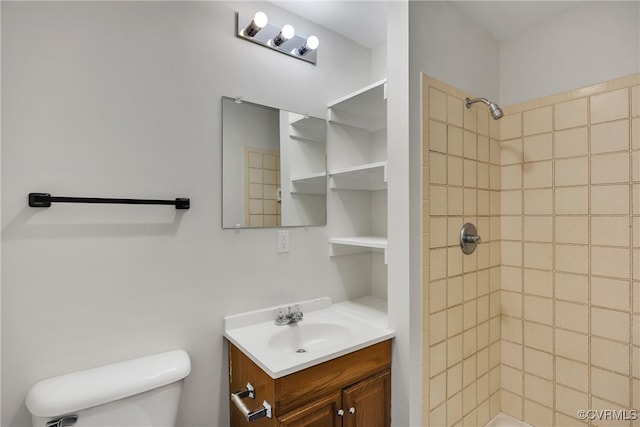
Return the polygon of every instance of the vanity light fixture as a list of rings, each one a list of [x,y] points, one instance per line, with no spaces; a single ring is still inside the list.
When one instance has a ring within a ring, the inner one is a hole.
[[[283,26],[281,32],[277,36],[270,40],[270,43],[274,46],[278,47],[286,41],[290,39],[295,35],[295,31],[293,26],[288,24]]]
[[[260,11],[256,12],[251,22],[243,30],[245,35],[249,37],[253,37],[263,28],[268,24],[268,17],[264,12]]]
[[[253,15],[238,13],[236,15],[236,36],[244,39],[309,63],[316,64],[317,58],[317,48],[319,44],[319,39],[315,36],[309,36],[309,37],[297,35],[293,26],[289,24],[281,25],[271,23],[264,12],[260,11]]]
[[[295,50],[295,54],[301,56],[307,55],[310,51],[314,51],[319,45],[319,39],[315,36],[313,35],[308,38],[307,39],[304,44],[296,49]]]

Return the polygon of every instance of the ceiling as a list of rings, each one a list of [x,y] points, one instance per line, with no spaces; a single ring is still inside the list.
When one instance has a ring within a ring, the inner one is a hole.
[[[274,0],[270,2],[330,29],[366,47],[372,48],[384,43],[386,36],[386,1],[382,0],[363,1],[359,0]],[[586,3],[586,1],[488,1],[481,0],[469,1],[455,1],[448,2],[489,33],[494,40],[499,41],[506,39],[568,10]]]

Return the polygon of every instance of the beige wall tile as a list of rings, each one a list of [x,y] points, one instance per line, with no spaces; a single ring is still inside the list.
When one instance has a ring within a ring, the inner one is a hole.
[[[477,157],[478,161],[490,163],[490,149],[489,138],[485,136],[481,136],[479,135],[477,139],[477,151],[478,149]]]
[[[562,301],[555,301],[555,325],[558,327],[582,333],[588,333],[589,327],[588,307],[586,305],[570,303]]]
[[[477,107],[473,107],[469,109],[464,107],[463,111],[463,124],[464,129],[475,132],[477,129]]]
[[[429,394],[430,406],[434,408],[446,400],[447,373],[443,372],[430,380],[429,385]]]
[[[560,299],[577,302],[586,303],[589,301],[589,281],[586,275],[569,274],[557,272],[555,275],[555,296]]]
[[[524,405],[524,421],[528,424],[538,426],[549,426],[553,425],[553,410],[525,398]],[[552,393],[548,394],[553,402],[553,395]]]
[[[584,186],[585,187],[578,187],[556,188],[555,191],[555,213],[563,215],[585,215],[589,213],[589,196],[588,187]]]
[[[551,243],[528,243],[528,242],[524,244],[524,267],[551,270],[553,267],[553,248]]]
[[[506,390],[510,391],[517,394],[521,394],[523,385],[522,374],[520,370],[509,367],[505,365],[501,365],[501,387]]]
[[[465,158],[477,159],[477,134],[471,131],[465,130],[463,137],[463,154]]]
[[[593,307],[591,310],[591,331],[593,335],[604,337],[628,343],[630,341],[629,324],[629,315],[628,313]]]
[[[477,167],[477,184],[478,188],[483,189],[489,189],[490,185],[489,164],[487,163],[478,162]]]
[[[463,154],[463,132],[462,128],[450,125],[445,128],[448,129],[447,138],[447,149],[444,151],[447,152],[451,155],[462,156]],[[436,151],[442,151],[441,149]]]
[[[473,189],[465,188],[463,191],[463,195],[464,199],[463,202],[464,206],[463,211],[463,215],[468,216],[477,216],[477,190]],[[474,219],[472,222],[476,222]]]
[[[447,310],[447,336],[451,337],[462,332],[463,328],[463,319],[462,312],[463,314],[462,306],[457,306],[451,308]]]
[[[553,352],[553,330],[551,327],[537,324],[532,322],[524,321],[524,342],[526,346],[539,350],[549,352]]]
[[[553,108],[549,106],[523,112],[523,131],[524,135],[529,135],[543,133],[552,131],[552,126]]]
[[[522,317],[522,295],[518,293],[506,291],[501,291],[501,313],[504,315],[520,318]]]
[[[556,160],[554,173],[556,186],[589,185],[589,157],[579,157],[577,158],[573,158],[558,160]]]
[[[560,243],[587,244],[589,240],[589,221],[587,216],[555,216],[555,242]]]
[[[574,332],[562,330],[563,329],[554,329],[555,339],[555,351],[556,355],[588,364],[589,344],[588,336]]]
[[[557,130],[577,127],[586,125],[588,120],[587,111],[587,98],[580,98],[568,102],[560,103],[555,106],[555,129]]]
[[[553,190],[549,189],[533,189],[533,190],[524,190],[524,211],[525,215],[538,215],[553,214]]]
[[[464,180],[464,186],[474,188],[477,186],[477,161],[465,159],[463,164],[464,172],[463,170]]]
[[[446,362],[447,362],[446,341],[444,341],[436,345],[430,347],[429,360],[430,378],[444,371],[447,367]]]
[[[452,96],[447,94],[447,121],[451,124],[459,127],[463,127],[463,109],[464,107],[463,100]]]
[[[522,207],[523,203],[522,198],[522,191],[519,190],[515,191],[500,191],[500,201],[502,213],[504,215],[517,215],[522,214]]]
[[[432,281],[429,285],[429,297],[430,312],[433,313],[442,310],[446,308],[446,302],[447,284],[446,280],[439,280],[437,281]]]
[[[524,240],[532,242],[553,242],[553,218],[549,216],[524,216]]]
[[[588,395],[585,393],[579,392],[557,384],[556,389],[556,407],[558,411],[568,415],[575,416],[579,410],[589,408],[588,399]]]
[[[447,217],[430,217],[429,223],[430,247],[432,248],[443,247],[447,246]]]
[[[501,289],[516,292],[522,292],[522,269],[518,267],[512,267],[503,265],[501,268]]]
[[[447,397],[450,398],[454,395],[458,393],[462,390],[462,362],[448,369],[447,376]]]
[[[553,407],[553,383],[550,381],[536,377],[531,375],[525,374],[524,384],[525,388],[525,398],[529,399],[549,407]]]
[[[591,337],[591,363],[596,366],[617,372],[618,373],[628,376],[630,375],[629,362],[629,354],[630,350],[629,345],[619,343],[594,337]]]
[[[553,138],[552,133],[539,134],[539,135],[525,137],[523,147],[524,147],[523,158],[525,162],[527,162],[552,159],[553,155]]]
[[[503,316],[500,318],[500,331],[501,335],[498,335],[504,340],[509,340],[518,343],[523,343],[522,320],[520,319]],[[498,341],[498,349],[500,343]],[[499,363],[499,356],[497,360]]]
[[[449,368],[461,362],[463,353],[463,345],[462,334],[460,334],[450,338],[446,341],[447,349],[447,356],[446,361],[448,369]]]
[[[449,247],[447,250],[447,273],[449,277],[458,275],[462,274],[462,268],[463,258],[464,254],[462,252],[459,247]]]
[[[553,379],[553,357],[551,354],[529,348],[524,348],[524,368],[526,372],[551,380]]]
[[[591,368],[591,383],[593,395],[612,401],[626,408],[629,408],[629,377],[621,375],[595,368]]]
[[[523,139],[513,139],[515,140],[510,140],[500,143],[500,163],[504,166],[514,164],[520,164],[523,160]]]
[[[435,151],[445,153],[447,152],[447,126],[444,124],[430,119],[429,126],[429,147],[431,151]]]
[[[588,365],[560,357],[555,357],[556,369],[556,382],[573,388],[579,390],[588,390],[589,382]]]
[[[604,215],[611,214],[629,214],[630,205],[629,200],[629,185],[609,185],[605,186],[591,186],[591,213]]]
[[[462,410],[462,393],[458,393],[458,394],[451,398],[447,402],[447,425],[456,426],[461,426]]]
[[[555,132],[554,136],[555,138],[555,157],[558,158],[581,156],[589,154],[589,142],[587,129],[586,127],[578,128]]]
[[[635,117],[640,116],[640,85],[638,86],[633,86],[631,91],[632,95],[632,116]]]
[[[594,247],[591,248],[591,273],[596,275],[612,277],[625,279],[626,278],[630,278],[630,253],[629,249],[616,248],[610,247]]]
[[[446,403],[429,412],[429,421],[431,426],[435,426],[442,425],[442,426],[447,425],[446,414]],[[433,405],[430,406],[433,407]]]
[[[621,120],[599,124],[591,126],[591,153],[594,154],[627,150],[629,150],[629,120],[625,120]]]
[[[430,344],[435,344],[445,339],[446,337],[446,311],[443,311],[430,315],[430,321],[429,319],[430,329]]]
[[[589,252],[587,246],[563,245],[557,244],[555,248],[555,265],[556,271],[569,273],[588,274],[589,265],[585,261],[588,257]]]
[[[591,123],[596,123],[614,120],[622,118],[629,117],[629,90],[626,88],[614,91],[602,93],[603,94],[595,95],[590,97],[590,104],[591,112],[590,119]]]
[[[447,97],[444,93],[440,91],[433,88],[429,88],[429,114],[430,118],[439,120],[443,122],[447,120],[447,102],[446,104]]]
[[[522,244],[519,242],[501,241],[501,256],[503,265],[520,266],[522,265]]]
[[[630,240],[630,226],[629,217],[599,216],[593,216],[591,219],[591,242],[593,245],[622,246],[629,246]]]
[[[490,181],[490,189],[492,190],[496,190],[496,191],[500,190],[501,182],[501,167],[499,166],[494,165],[490,165],[489,169]]]
[[[556,421],[556,425],[564,427],[582,427],[587,425],[587,421],[580,421],[572,417],[563,414],[559,412],[555,411],[554,414]],[[436,425],[435,423],[431,425]]]
[[[501,190],[509,190],[518,189],[522,188],[522,165],[513,165],[511,166],[503,166],[501,169]]]
[[[549,271],[534,270],[524,268],[524,293],[548,297],[553,297],[553,273]]]
[[[430,276],[430,280],[436,280],[441,279],[446,277],[447,255],[447,249],[443,248],[441,249],[433,249],[429,251],[429,258],[430,266],[429,270]]]
[[[431,185],[429,189],[430,198],[430,215],[447,215],[447,187],[435,185]]]
[[[552,325],[553,321],[553,307],[551,299],[525,295],[524,300],[524,319],[527,320],[545,324]]]
[[[591,184],[618,183],[630,182],[629,165],[629,152],[604,155],[591,156]]]
[[[436,152],[432,152],[430,156],[430,164],[429,168],[430,174],[430,182],[433,184],[447,184],[447,156]]]
[[[517,395],[504,390],[501,391],[500,399],[502,412],[515,418],[520,419],[522,418],[523,410],[523,400],[521,395]]]
[[[522,113],[517,113],[515,114],[505,115],[500,121],[500,134],[503,141],[511,139],[520,138],[522,135]]]
[[[506,341],[502,341],[500,346],[501,348],[501,354],[500,359],[501,363],[515,369],[521,370],[523,366],[523,349],[522,345]]]
[[[518,216],[500,216],[501,226],[501,235],[503,239],[510,240],[518,240],[522,239],[522,217]]]
[[[490,125],[489,110],[481,110],[479,109],[476,111],[477,115],[477,130],[478,134],[488,137],[490,133]]]
[[[501,154],[501,146],[499,141],[492,137],[489,141],[489,151],[490,163],[493,164],[497,165],[501,164],[500,160]]]
[[[593,305],[622,310],[630,310],[630,282],[623,280],[618,280],[596,277],[591,277],[591,302]]]
[[[545,162],[526,163],[523,168],[524,188],[534,188],[551,187],[553,175],[552,168],[552,161],[543,161]]]
[[[447,214],[459,216],[463,215],[463,189],[455,187],[447,187]],[[433,196],[432,201],[433,203]]]

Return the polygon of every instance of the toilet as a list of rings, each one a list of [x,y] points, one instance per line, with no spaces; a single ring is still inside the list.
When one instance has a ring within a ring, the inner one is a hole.
[[[81,427],[134,427],[175,427],[177,413],[183,380],[190,373],[191,367],[190,358],[184,350],[175,350],[72,373],[43,380],[32,386],[28,391],[25,403],[32,415],[33,427],[64,427],[68,426]]]

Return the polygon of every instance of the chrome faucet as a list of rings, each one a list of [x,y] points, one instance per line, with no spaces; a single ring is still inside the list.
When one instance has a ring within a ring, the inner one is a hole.
[[[287,325],[292,323],[296,323],[303,320],[303,314],[299,305],[294,305],[296,306],[290,307],[277,309],[276,313],[275,324],[279,326]]]

